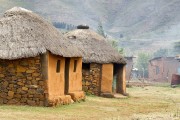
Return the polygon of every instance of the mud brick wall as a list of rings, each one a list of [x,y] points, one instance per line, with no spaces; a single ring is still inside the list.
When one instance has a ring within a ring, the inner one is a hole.
[[[23,105],[40,106],[44,106],[45,97],[44,93],[45,89],[45,81],[42,80],[41,67],[40,57],[39,56],[34,58],[29,58],[17,60],[0,60],[0,104],[14,104]]]
[[[101,72],[102,66],[103,65],[99,64],[91,63],[90,66],[90,70],[87,69],[83,69],[82,73],[83,81],[83,90],[88,93],[96,95],[100,95],[100,88],[101,78],[102,70]]]

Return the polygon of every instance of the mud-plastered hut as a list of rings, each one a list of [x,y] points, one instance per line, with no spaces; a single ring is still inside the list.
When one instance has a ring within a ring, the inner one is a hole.
[[[126,63],[124,58],[108,43],[106,41],[103,37],[92,30],[90,30],[88,26],[79,25],[76,30],[71,31],[65,34],[66,38],[68,38],[75,45],[79,47],[83,55],[83,63],[82,67],[83,71],[82,70],[83,78],[83,90],[88,93],[96,95],[101,95],[106,97],[111,96],[113,97],[114,93],[118,93],[125,94],[126,92],[126,88],[125,69],[125,65]]]
[[[82,63],[82,59],[81,54],[78,49],[67,40],[63,36],[59,31],[48,22],[38,15],[30,11],[19,7],[15,7],[3,13],[5,14],[0,18],[0,104],[14,104],[21,105],[44,106],[51,106],[59,104],[68,104],[72,102],[72,98],[75,101],[82,99],[84,99],[84,94],[82,90],[82,77],[81,73]]]

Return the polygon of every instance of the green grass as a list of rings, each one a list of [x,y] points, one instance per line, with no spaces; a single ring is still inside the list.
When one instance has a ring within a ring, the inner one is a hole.
[[[180,106],[180,88],[161,87],[153,86],[143,87],[145,88],[137,87],[128,88],[127,91],[130,95],[127,99],[113,99],[105,98],[89,95],[88,94],[87,98],[85,102],[70,104],[72,105],[67,105],[55,107],[41,107],[19,106],[8,106],[6,105],[0,106],[0,120],[12,120],[16,119],[21,120],[64,120],[107,120],[119,119],[121,120],[137,119],[146,119],[147,116],[153,116],[157,117],[157,115],[168,117],[174,117],[172,118],[178,117],[179,113],[178,113]]]

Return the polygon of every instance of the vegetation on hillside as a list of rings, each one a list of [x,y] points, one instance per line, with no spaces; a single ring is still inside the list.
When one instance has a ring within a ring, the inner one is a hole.
[[[141,52],[138,54],[136,66],[138,69],[139,73],[141,77],[148,77],[148,65],[150,58],[151,60],[151,55],[147,53],[143,52]]]

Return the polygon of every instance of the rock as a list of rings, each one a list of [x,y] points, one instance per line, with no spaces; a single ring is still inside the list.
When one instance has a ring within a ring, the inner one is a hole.
[[[12,88],[15,86],[13,84],[9,84],[9,87]]]
[[[14,92],[12,91],[8,91],[8,96],[13,97],[14,96]]]
[[[17,77],[21,77],[25,76],[21,73],[17,73],[17,75],[16,73]]]
[[[22,90],[27,91],[28,91],[28,88],[26,87],[22,87]]]
[[[1,92],[0,95],[1,98],[7,98],[7,93]]]
[[[17,68],[17,72],[25,72],[26,70],[26,68],[18,65]]]
[[[24,84],[25,83],[19,82],[17,82],[18,85],[23,86]]]
[[[36,85],[29,85],[29,88],[38,88],[38,86]]]
[[[35,106],[36,105],[35,101],[29,100],[27,100],[28,105]]]
[[[0,74],[1,79],[2,78],[6,76],[4,74]]]
[[[34,73],[36,71],[34,70],[27,70],[26,73]]]
[[[27,77],[27,80],[32,80],[34,78],[30,77]]]
[[[37,81],[42,80],[41,78],[36,78]]]
[[[33,73],[32,75],[33,77],[37,77],[40,76],[40,73]]]
[[[6,81],[3,83],[3,87],[7,88],[5,87],[7,87],[9,83]]]

